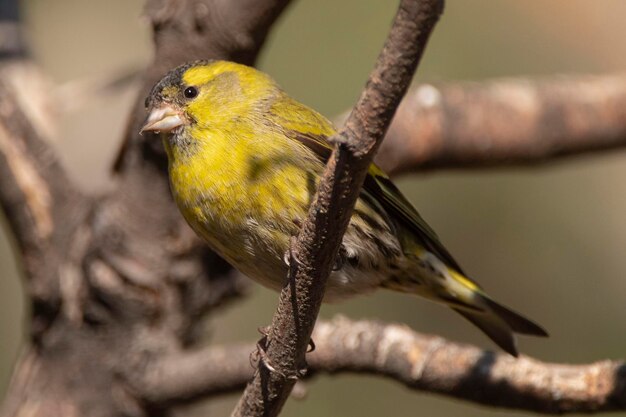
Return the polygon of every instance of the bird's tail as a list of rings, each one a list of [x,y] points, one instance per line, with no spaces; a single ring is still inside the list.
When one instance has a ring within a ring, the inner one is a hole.
[[[454,310],[480,329],[500,347],[513,356],[518,356],[514,333],[544,337],[548,336],[547,332],[539,325],[493,300],[470,280],[454,271],[450,272],[455,282],[454,286],[463,286],[463,291],[458,287],[454,293],[460,295],[454,298],[454,302],[449,302],[446,296],[440,298]]]
[[[500,347],[505,351],[517,358],[518,354],[514,333],[517,333],[544,337],[548,335],[546,331],[538,325],[483,295],[479,295],[490,307],[490,309],[477,309],[473,310],[455,307],[453,309],[481,330]]]

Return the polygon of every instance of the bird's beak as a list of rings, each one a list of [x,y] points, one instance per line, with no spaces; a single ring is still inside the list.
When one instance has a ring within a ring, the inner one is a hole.
[[[152,109],[144,125],[140,130],[140,134],[148,131],[157,132],[169,132],[185,123],[185,119],[181,112],[174,109],[171,105],[165,104],[160,107]]]

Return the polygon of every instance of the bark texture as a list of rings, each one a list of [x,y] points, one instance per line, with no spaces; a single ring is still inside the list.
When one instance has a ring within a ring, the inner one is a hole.
[[[327,281],[368,169],[390,123],[396,108],[407,89],[434,26],[443,10],[443,0],[401,0],[393,25],[364,90],[343,128],[331,141],[336,144],[298,237],[292,240],[289,257],[289,276],[283,289],[266,339],[260,347],[261,357],[257,371],[244,392],[232,415],[242,417],[278,415],[300,375],[306,372],[305,355],[320,307]]]
[[[46,126],[30,118],[32,100],[47,100],[44,88],[35,97],[11,86],[13,77],[19,77],[34,65],[25,57],[23,43],[2,58],[3,77],[0,86],[0,200],[21,253],[33,315],[31,343],[17,365],[2,411],[3,416],[122,416],[168,415],[170,409],[154,409],[127,389],[127,382],[161,355],[176,353],[195,343],[201,317],[222,303],[241,295],[244,288],[243,278],[201,244],[183,221],[170,197],[162,150],[156,141],[140,141],[137,127],[144,116],[143,101],[147,89],[170,68],[186,61],[202,58],[234,59],[252,64],[273,22],[289,2],[273,0],[227,2],[151,0],[146,4],[146,14],[153,25],[156,49],[154,63],[144,73],[144,86],[130,119],[126,138],[116,166],[118,186],[106,196],[83,195],[67,178],[45,137]],[[29,82],[36,84],[40,76],[34,72]]]
[[[575,365],[546,363],[524,356],[516,359],[506,354],[487,352],[475,347],[453,343],[440,337],[419,334],[402,325],[368,321],[355,321],[342,317],[338,317],[329,322],[319,321],[313,333],[316,350],[306,356],[310,371],[303,378],[309,378],[324,374],[358,373],[384,377],[398,382],[413,390],[455,397],[484,405],[530,411],[547,414],[592,413],[624,410],[626,406],[626,363],[616,361],[603,361],[585,365]],[[254,344],[210,347],[165,360],[156,366],[142,379],[137,381],[137,388],[155,403],[173,403],[240,390],[252,376],[254,371],[249,364],[249,352],[254,348]]]

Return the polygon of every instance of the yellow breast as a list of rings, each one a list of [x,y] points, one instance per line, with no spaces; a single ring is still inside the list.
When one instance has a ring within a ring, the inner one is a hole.
[[[240,269],[246,269],[245,264],[261,259],[273,258],[272,263],[280,261],[288,245],[289,237],[297,232],[297,224],[304,216],[316,187],[318,176],[324,166],[306,149],[302,150],[302,145],[274,132],[255,132],[238,125],[235,133],[222,127],[219,132],[207,129],[185,132],[195,138],[202,136],[204,140],[194,140],[184,144],[171,142],[185,138],[165,139],[170,162],[170,180],[173,193],[183,215],[197,233],[204,237],[211,246]]]

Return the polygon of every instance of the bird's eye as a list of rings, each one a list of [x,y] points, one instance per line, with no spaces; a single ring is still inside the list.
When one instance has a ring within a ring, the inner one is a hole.
[[[190,86],[192,87],[187,87],[184,91],[184,97],[188,99],[192,99],[198,96],[198,90],[196,87]]]

